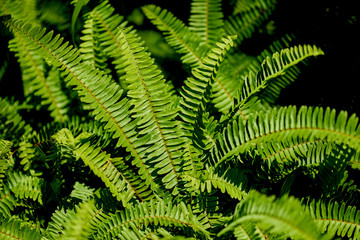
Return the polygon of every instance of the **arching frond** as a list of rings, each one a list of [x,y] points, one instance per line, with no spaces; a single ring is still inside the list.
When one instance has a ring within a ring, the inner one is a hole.
[[[11,167],[14,165],[14,161],[12,157],[11,146],[12,148],[13,143],[9,141],[4,140],[0,140],[0,192],[2,189],[2,183],[5,176],[6,171]]]
[[[225,33],[228,35],[237,35],[238,37],[236,41],[237,44],[241,44],[244,39],[250,38],[254,31],[258,27],[267,19],[274,9],[276,2],[275,0],[269,0],[261,2],[264,3],[257,7],[251,8],[247,11],[241,12],[237,15],[228,17],[230,18],[224,22]]]
[[[82,201],[87,201],[91,199],[94,193],[94,189],[93,189],[89,187],[84,184],[77,182],[76,182],[72,191],[70,195],[73,199],[74,198],[78,199]]]
[[[0,190],[0,214],[2,214],[2,216],[6,216],[10,217],[11,215],[11,211],[13,211],[16,204],[16,199],[14,195],[11,191],[7,185],[2,185],[2,187]]]
[[[95,202],[92,200],[85,202],[83,202],[76,206],[76,210],[75,214],[68,215],[66,222],[65,228],[62,235],[61,234],[61,239],[67,240],[74,239],[89,239],[91,235],[95,233],[100,225],[109,217],[101,210],[103,209],[99,209],[95,206]]]
[[[17,138],[18,140],[21,136],[25,136],[32,132],[32,127],[25,122],[22,118],[22,117],[18,112],[19,103],[17,102],[10,103],[8,100],[0,98],[0,138],[3,139],[10,140],[14,139],[14,143],[17,143]]]
[[[118,139],[117,145],[125,148],[134,158],[133,164],[138,167],[143,179],[146,179],[146,184],[151,184],[152,178],[148,169],[138,149],[137,138],[135,128],[138,121],[131,118],[129,110],[130,106],[128,99],[122,96],[122,92],[117,84],[111,81],[111,77],[104,74],[98,70],[92,70],[88,63],[82,62],[79,56],[79,52],[67,43],[62,44],[63,39],[58,35],[53,38],[53,32],[45,33],[47,30],[32,26],[21,21],[10,20],[6,23],[11,30],[23,36],[25,43],[33,48],[46,59],[49,64],[58,67],[63,70],[66,74],[65,80],[69,85],[74,86],[80,96],[80,100],[84,103],[84,107],[91,110],[96,120],[104,123],[107,131],[114,133],[113,137]]]
[[[0,0],[0,16],[6,15],[10,14],[13,17],[19,19],[23,19],[29,21],[36,21],[37,19],[37,11],[36,7],[37,1],[35,0]]]
[[[313,223],[310,214],[304,211],[299,201],[292,197],[284,197],[277,199],[273,197],[268,197],[257,192],[254,191],[249,193],[246,199],[237,205],[233,218],[230,224],[221,231],[218,235],[219,237],[229,231],[232,231],[237,228],[242,228],[242,224],[250,222],[253,223],[260,223],[272,226],[271,231],[273,233],[284,233],[287,235],[296,239],[311,239],[315,240],[326,239],[331,239],[329,235],[321,235],[319,229]]]
[[[221,10],[221,0],[194,0],[191,4],[191,14],[189,20],[189,30],[198,34],[202,42],[211,46],[215,43],[219,41],[224,34],[223,25],[223,14]]]
[[[18,219],[14,217],[4,217],[0,215],[0,239],[7,240],[21,239],[26,240],[38,240],[42,239],[42,235],[40,231],[40,229],[33,228],[30,224],[25,221]]]
[[[305,45],[301,45],[290,48],[283,49],[280,53],[274,53],[271,58],[269,56],[262,62],[261,67],[257,72],[250,71],[248,75],[245,76],[244,81],[244,85],[242,86],[241,93],[237,102],[233,107],[227,117],[227,119],[231,119],[244,104],[250,99],[258,94],[263,92],[270,85],[271,89],[268,90],[267,95],[263,98],[271,98],[271,94],[270,90],[274,91],[273,95],[278,96],[278,88],[277,86],[281,86],[283,81],[287,82],[293,79],[291,70],[289,77],[285,77],[288,70],[305,59],[314,56],[323,55],[323,51],[315,46]],[[274,88],[273,82],[277,81],[278,80]]]
[[[64,122],[67,118],[67,113],[68,109],[67,106],[69,102],[68,97],[64,93],[61,88],[59,72],[55,69],[49,72],[48,76],[45,75],[45,63],[42,57],[25,45],[23,37],[19,34],[14,34],[16,37],[9,42],[9,49],[15,52],[21,67],[25,96],[33,95],[38,96],[42,99],[41,104],[45,106],[51,112],[51,116],[57,121]]]
[[[105,222],[99,226],[98,232],[94,235],[94,239],[112,239],[115,237],[123,238],[123,230],[130,229],[137,232],[149,227],[157,228],[166,226],[171,227],[176,227],[190,229],[195,233],[201,236],[209,237],[209,232],[198,221],[196,216],[192,213],[191,208],[182,203],[178,205],[173,205],[171,202],[167,203],[163,201],[156,201],[152,200],[146,204],[146,202],[138,204],[133,207],[127,208],[123,211],[118,211]]]
[[[217,75],[220,65],[224,59],[224,57],[227,52],[233,44],[233,37],[229,37],[223,39],[221,43],[217,43],[217,47],[213,48],[208,54],[201,65],[197,68],[192,71],[194,78],[188,78],[183,89],[181,93],[183,97],[181,104],[181,110],[180,115],[185,122],[184,127],[187,130],[191,132],[193,128],[193,126],[200,111],[204,111],[206,108],[206,103],[209,102],[210,97],[210,93],[212,85]]]
[[[16,198],[21,199],[32,199],[33,201],[37,201],[38,203],[43,204],[42,194],[42,190],[44,182],[43,179],[36,177],[15,172],[10,172],[9,171],[7,181],[8,179],[8,185],[10,189],[14,194]]]
[[[201,44],[201,40],[199,36],[189,30],[187,26],[180,20],[175,17],[172,13],[162,9],[154,5],[148,5],[141,7],[144,13],[160,31],[163,31],[165,35],[165,39],[169,45],[182,55],[181,59],[183,63],[196,68],[203,57],[209,49],[208,45]]]
[[[175,120],[178,109],[172,109],[172,99],[170,90],[159,70],[154,64],[154,60],[150,58],[150,54],[145,52],[139,37],[133,32],[126,30],[122,31],[119,38],[124,54],[122,61],[125,67],[125,80],[128,85],[128,89],[127,96],[131,98],[130,102],[134,107],[131,111],[136,117],[140,119],[137,124],[140,130],[139,141],[144,143],[141,147],[147,148],[144,152],[147,161],[154,164],[158,174],[163,175],[162,181],[167,189],[173,189],[178,183],[178,173],[182,149],[184,148],[184,142],[180,128],[180,122]]]
[[[226,128],[218,139],[217,145],[212,151],[212,158],[219,160],[218,164],[237,155],[254,148],[256,145],[271,141],[290,141],[295,143],[319,140],[338,143],[339,144],[343,143],[359,152],[360,141],[359,134],[358,118],[354,115],[348,117],[347,112],[342,111],[337,116],[335,111],[328,108],[324,110],[323,108],[302,107],[298,110],[294,107],[284,107],[267,112],[254,115],[247,121],[241,120],[235,121]]]
[[[331,202],[317,201],[313,200],[306,204],[309,211],[312,217],[314,222],[318,225],[322,232],[325,232],[342,237],[347,237],[353,239],[360,239],[360,211],[354,206],[350,206],[343,202],[340,204],[337,202]]]

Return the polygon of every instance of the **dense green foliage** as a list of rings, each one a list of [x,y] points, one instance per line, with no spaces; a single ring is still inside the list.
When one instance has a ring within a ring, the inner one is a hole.
[[[43,5],[40,9],[35,0],[20,1],[0,0],[0,13],[4,39],[9,37],[8,48],[16,57],[20,67],[25,101],[20,102],[10,98],[0,98],[0,239],[251,239],[360,239],[359,189],[354,181],[359,169],[360,130],[358,117],[345,111],[338,112],[331,108],[283,106],[275,105],[281,91],[301,75],[299,65],[310,62],[324,53],[318,46],[298,42],[294,36],[287,35],[276,41],[258,56],[251,56],[241,52],[239,46],[266,22],[277,4],[275,0],[233,1],[231,16],[223,16],[221,0],[192,0],[189,23],[185,23],[167,10],[155,5],[145,5],[131,17],[150,22],[159,30],[146,33],[138,31],[125,18],[117,13],[109,1],[72,1],[73,18],[65,21],[60,13],[54,15],[54,9]],[[181,84],[164,78],[170,76],[152,56],[176,56],[187,77]],[[54,30],[45,29],[43,25],[51,25]]]

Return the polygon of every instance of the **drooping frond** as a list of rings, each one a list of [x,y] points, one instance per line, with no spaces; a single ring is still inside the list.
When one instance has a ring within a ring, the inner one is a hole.
[[[42,233],[41,235],[40,229],[34,228],[28,223],[27,222],[17,218],[13,217],[4,217],[0,215],[0,239],[7,240],[21,239],[24,240],[41,240],[42,238]]]
[[[37,13],[36,7],[37,1],[35,0],[0,0],[0,16],[6,15],[10,14],[13,17],[19,19],[23,19],[29,21],[36,21],[38,12]]]
[[[269,2],[268,0],[236,0],[235,3],[233,11],[233,15],[234,13],[235,15],[239,13],[249,11],[254,8],[263,9],[261,8],[266,8],[266,7]]]
[[[246,193],[244,189],[246,188],[247,183],[247,179],[245,175],[238,171],[238,169],[234,169],[227,171],[223,173],[215,173],[211,167],[205,170],[207,171],[203,171],[201,175],[198,173],[199,176],[194,175],[183,175],[184,180],[188,182],[185,186],[188,187],[190,192],[199,190],[202,192],[206,192],[210,193],[214,189],[219,189],[222,193],[226,193],[232,198],[236,199],[241,200],[246,197]]]
[[[142,177],[149,184],[153,181],[148,169],[137,148],[140,145],[135,143],[138,141],[136,134],[135,128],[138,121],[131,118],[129,109],[130,105],[128,99],[122,96],[122,91],[118,85],[112,81],[110,76],[104,75],[100,70],[92,70],[92,68],[88,63],[82,62],[79,52],[67,43],[62,44],[63,39],[58,35],[54,37],[52,31],[46,34],[46,30],[38,27],[34,27],[21,21],[13,20],[9,20],[6,25],[13,31],[21,35],[24,39],[25,44],[30,46],[45,58],[49,64],[58,67],[64,71],[66,75],[65,81],[70,85],[75,87],[85,108],[91,110],[96,120],[103,122],[106,130],[112,133],[114,138],[118,139],[117,146],[123,146],[134,158],[133,163],[137,166]]]
[[[168,226],[169,227],[174,227],[190,229],[195,233],[205,237],[209,237],[209,233],[203,225],[197,220],[197,216],[192,213],[191,208],[182,202],[178,205],[173,205],[170,200],[168,203],[162,201],[158,201],[150,200],[152,201],[138,204],[132,207],[126,208],[125,210],[116,212],[109,220],[100,225],[96,234],[93,239],[112,239],[115,237],[128,239],[122,235],[127,229],[131,229],[141,236],[140,232],[145,229],[151,227],[156,229],[156,228]]]
[[[225,34],[230,35],[237,35],[238,37],[236,41],[237,44],[241,44],[243,40],[251,37],[256,28],[260,26],[269,16],[273,10],[275,5],[276,1],[272,0],[268,0],[263,6],[252,8],[247,11],[238,13],[240,15],[231,16],[224,22]],[[265,1],[262,2],[265,3]]]
[[[198,34],[202,42],[211,46],[215,43],[219,41],[224,34],[223,25],[223,14],[221,10],[221,0],[193,0],[191,4],[191,14],[189,20],[189,30]]]
[[[310,215],[304,211],[299,201],[292,197],[287,197],[287,196],[277,199],[274,196],[268,197],[252,190],[249,194],[246,199],[237,205],[233,218],[230,224],[221,231],[218,235],[219,236],[238,228],[242,228],[241,224],[252,223],[258,223],[265,224],[272,227],[270,232],[274,234],[283,233],[295,239],[310,239],[314,240],[327,239],[331,239],[329,235],[324,235],[320,234],[320,231],[313,222]]]
[[[180,128],[180,122],[175,120],[177,115],[178,109],[172,107],[172,99],[170,90],[163,77],[160,70],[154,64],[154,60],[150,58],[150,54],[144,50],[140,39],[135,32],[126,29],[121,32],[119,39],[124,53],[122,60],[126,71],[125,80],[128,86],[127,96],[131,98],[130,102],[134,107],[131,111],[135,117],[140,119],[137,124],[140,130],[139,141],[144,143],[144,155],[149,163],[154,163],[159,175],[163,175],[162,181],[167,189],[172,189],[179,183],[178,175],[181,153],[183,148],[184,142]]]
[[[219,137],[216,147],[212,151],[212,156],[219,164],[223,161],[234,158],[233,157],[252,149],[263,142],[276,141],[288,141],[297,143],[320,140],[339,144],[343,143],[359,152],[360,140],[360,129],[358,125],[359,119],[354,115],[348,117],[347,112],[342,111],[338,114],[329,108],[325,109],[322,108],[302,107],[298,110],[294,107],[285,107],[254,115],[245,122],[241,119],[234,121],[225,128]]]
[[[199,36],[189,30],[189,28],[180,20],[175,17],[172,13],[162,9],[154,5],[149,5],[141,7],[145,14],[157,28],[165,34],[165,39],[169,45],[182,55],[181,59],[183,63],[195,67],[199,66],[199,63],[203,57],[209,49],[208,45],[201,44],[201,40]]]
[[[41,104],[47,108],[51,113],[50,115],[57,121],[64,122],[67,118],[68,105],[69,101],[67,96],[64,93],[61,88],[60,78],[58,70],[54,69],[48,73],[48,76],[45,76],[45,63],[42,57],[25,45],[24,40],[20,34],[14,34],[15,38],[9,42],[9,49],[15,52],[21,67],[25,96],[29,96],[32,94],[38,96],[42,99]]]
[[[8,185],[10,189],[14,194],[14,196],[18,199],[30,199],[37,202],[41,204],[43,204],[42,193],[42,188],[44,184],[43,179],[36,177],[15,172],[10,172],[9,171],[7,181],[8,179]]]
[[[353,239],[360,239],[360,211],[354,206],[350,206],[343,202],[340,204],[337,202],[329,202],[317,201],[313,200],[307,204],[307,208],[311,215],[313,220],[321,230],[322,232],[326,232],[340,237],[347,237]]]
[[[101,179],[109,189],[113,195],[118,201],[122,201],[125,206],[127,204],[135,194],[140,200],[148,200],[154,196],[148,184],[142,181],[142,179],[127,166],[122,158],[110,158],[110,155],[98,148],[91,146],[90,142],[87,142],[79,146],[74,152],[75,156],[83,160],[84,164],[88,166],[96,176],[100,177]]]
[[[233,44],[233,37],[229,37],[224,39],[223,37],[222,42],[217,43],[217,47],[213,48],[208,54],[201,65],[197,68],[192,71],[194,77],[186,79],[185,85],[181,94],[183,98],[181,102],[181,110],[180,115],[185,122],[184,127],[186,130],[191,132],[194,127],[194,124],[198,115],[200,111],[205,111],[206,107],[206,103],[209,102],[210,98],[211,89],[217,75],[220,65],[224,59],[224,57],[227,52]]]
[[[103,211],[103,209],[98,209],[95,204],[95,200],[91,200],[86,202],[83,202],[76,206],[75,214],[67,215],[69,216],[66,220],[65,228],[60,238],[65,240],[78,239],[90,239],[90,236],[97,231],[98,227],[104,222],[105,222],[108,217]]]
[[[324,54],[323,51],[315,46],[305,45],[301,45],[290,48],[283,49],[280,53],[274,53],[271,58],[269,56],[262,62],[261,67],[257,72],[250,71],[248,75],[245,76],[244,81],[239,98],[238,103],[233,107],[228,115],[228,119],[232,118],[243,105],[253,97],[267,89],[268,86],[272,87],[273,82],[275,82],[279,79],[279,85],[285,79],[283,75],[284,75],[294,66],[302,61],[307,58]],[[279,90],[275,86],[274,91]],[[277,92],[273,93],[277,96],[278,94]],[[268,97],[272,95],[268,93]],[[290,77],[289,79],[294,79]]]
[[[0,98],[0,138],[3,139],[9,140],[14,139],[14,140],[19,139],[21,135],[22,136],[25,136],[32,132],[32,127],[26,123],[18,112],[19,103],[17,102],[11,103],[5,99]]]

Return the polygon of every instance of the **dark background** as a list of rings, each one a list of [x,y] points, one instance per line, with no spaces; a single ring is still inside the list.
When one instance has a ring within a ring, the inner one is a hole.
[[[340,110],[344,110],[360,115],[359,79],[360,55],[360,10],[355,4],[355,0],[332,1],[300,0],[279,0],[276,8],[269,20],[275,28],[270,35],[260,30],[265,28],[265,24],[250,39],[245,41],[240,47],[246,53],[256,55],[269,46],[272,42],[288,33],[294,33],[298,42],[315,44],[324,50],[325,55],[311,61],[310,65],[301,67],[302,73],[297,81],[283,91],[278,101],[280,105],[294,105],[328,106]],[[173,12],[175,16],[187,22],[190,12],[190,0],[175,1],[171,0],[140,0],[122,1],[110,1],[116,8],[118,13],[125,16],[130,15],[135,8],[152,3]],[[0,47],[0,64],[6,57],[9,61],[8,70],[0,83],[0,97],[15,95],[18,99],[22,98],[20,91],[15,86],[21,86],[20,73],[12,54],[7,52],[6,45],[6,39],[2,37]],[[231,14],[230,1],[223,0],[223,9],[226,19],[228,14]],[[144,24],[135,28],[146,29],[156,29],[145,17]],[[180,72],[178,78],[184,77]],[[70,1],[64,1],[66,5]],[[170,61],[169,65],[174,65]]]

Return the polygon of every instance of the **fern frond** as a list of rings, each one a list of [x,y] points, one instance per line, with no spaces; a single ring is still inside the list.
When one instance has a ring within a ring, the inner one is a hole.
[[[322,232],[326,232],[341,237],[347,237],[353,239],[360,239],[360,211],[354,206],[350,206],[343,202],[340,204],[337,202],[329,202],[317,201],[313,200],[306,204],[309,211],[314,221],[321,230]]]
[[[55,121],[59,121],[64,122],[67,118],[67,105],[69,101],[66,95],[62,92],[60,82],[59,74],[56,69],[50,71],[48,76],[45,76],[45,64],[41,56],[38,55],[27,46],[25,44],[23,39],[20,34],[14,34],[15,38],[9,42],[9,50],[15,52],[21,67],[25,96],[32,94],[36,96],[40,96],[42,100],[41,104],[47,107]]]
[[[0,109],[0,137],[1,139],[14,140],[14,143],[17,143],[17,141],[22,135],[26,136],[30,133],[32,132],[32,127],[26,123],[18,112],[19,103],[17,102],[10,103],[8,100],[0,98],[0,106],[2,106]]]
[[[184,180],[188,182],[185,186],[188,187],[190,192],[200,190],[201,192],[205,192],[210,193],[214,189],[220,189],[221,192],[228,194],[232,198],[236,199],[241,200],[245,198],[247,194],[244,190],[247,184],[247,179],[245,175],[238,171],[238,169],[234,169],[227,171],[223,173],[216,173],[212,168],[208,168],[207,170],[202,173],[199,177],[192,175],[183,175]]]
[[[73,198],[80,199],[78,200],[84,201],[88,201],[92,197],[94,193],[94,189],[93,189],[89,187],[84,184],[77,182],[75,182],[74,188],[71,193],[70,196]]]
[[[164,32],[167,43],[182,55],[181,58],[182,62],[193,67],[197,67],[201,61],[203,57],[209,49],[208,45],[201,44],[201,39],[195,33],[191,32],[187,26],[180,20],[175,17],[172,13],[162,9],[154,5],[148,5],[142,7],[143,12],[160,31]]]
[[[217,235],[220,236],[239,227],[242,227],[241,224],[248,223],[260,223],[272,226],[271,231],[273,233],[285,233],[289,236],[298,239],[311,239],[315,240],[326,239],[330,239],[330,236],[326,235],[321,235],[319,230],[312,220],[310,214],[304,211],[299,201],[292,197],[284,197],[277,199],[273,197],[268,197],[252,190],[249,194],[246,199],[237,205],[232,222]]]
[[[208,54],[201,65],[197,68],[192,71],[194,78],[188,78],[182,91],[181,94],[183,98],[181,102],[181,110],[180,115],[185,122],[184,127],[187,131],[191,132],[197,117],[200,111],[204,111],[206,108],[206,104],[210,99],[210,92],[214,81],[217,75],[220,65],[224,59],[224,57],[227,52],[233,44],[233,37],[229,37],[227,38],[223,38],[221,43],[217,43],[217,47],[213,48]]]
[[[14,194],[16,198],[21,199],[31,199],[38,202],[42,205],[43,204],[42,193],[43,184],[43,179],[36,177],[22,174],[22,173],[13,172],[9,172],[7,180],[8,180],[8,185],[10,189]]]
[[[260,70],[256,72],[250,71],[248,75],[245,76],[244,80],[244,84],[241,91],[241,95],[239,97],[238,103],[233,107],[228,115],[228,118],[232,118],[246,101],[255,96],[261,92],[280,77],[279,85],[284,80],[283,75],[287,73],[288,70],[305,59],[314,56],[323,55],[323,51],[315,46],[305,45],[301,45],[290,48],[283,49],[280,53],[274,53],[271,58],[268,57],[262,62]],[[273,89],[277,92],[277,87]],[[276,92],[274,93],[276,96]]]
[[[159,175],[163,175],[162,181],[167,189],[173,189],[178,183],[178,172],[181,154],[183,148],[184,142],[181,137],[180,122],[175,120],[178,109],[172,109],[172,98],[169,92],[169,88],[159,70],[154,64],[154,60],[150,58],[150,54],[145,52],[139,37],[135,33],[126,29],[120,33],[120,41],[124,55],[122,59],[125,66],[126,76],[125,80],[128,85],[128,90],[127,94],[131,103],[134,107],[131,111],[140,120],[137,124],[140,131],[139,142],[144,142],[143,146],[147,148],[144,153],[149,163],[154,163]],[[150,143],[146,143],[146,139],[149,139]]]
[[[25,221],[18,219],[14,217],[4,217],[0,216],[0,239],[7,240],[21,239],[26,240],[40,240],[42,239],[42,235],[39,229],[34,229],[30,224]]]
[[[16,199],[11,191],[7,185],[3,185],[1,190],[0,191],[0,214],[2,214],[4,216],[11,216],[11,211],[13,211],[16,204]]]
[[[191,14],[189,20],[189,30],[198,34],[202,42],[211,46],[215,43],[219,41],[224,34],[223,25],[223,14],[221,8],[221,0],[194,0],[191,4]]]
[[[87,35],[83,37],[86,45],[94,45],[94,41],[98,42],[99,46],[107,58],[111,58],[117,72],[118,78],[119,76],[119,81],[123,89],[127,89],[126,84],[123,83],[122,79],[125,72],[121,59],[124,53],[122,51],[121,44],[118,38],[119,36],[119,29],[122,29],[126,27],[128,23],[125,21],[124,17],[114,13],[115,10],[107,0],[103,1],[92,10],[88,15],[88,19],[85,26],[86,27]],[[99,65],[104,60],[96,59]],[[93,51],[92,48],[87,47],[88,51]],[[89,36],[90,32],[92,32],[93,36]]]
[[[260,26],[269,16],[272,12],[276,3],[276,0],[270,0],[265,2],[266,4],[258,8],[252,8],[248,11],[242,12],[235,16],[230,16],[228,20],[225,20],[224,24],[225,34],[230,35],[238,35],[236,42],[239,46],[244,39],[250,38],[256,28]]]
[[[38,27],[34,27],[21,21],[13,20],[8,20],[7,25],[11,30],[21,35],[26,39],[25,43],[37,50],[47,61],[51,65],[58,67],[63,70],[66,74],[65,80],[69,85],[74,86],[80,96],[80,100],[84,103],[84,107],[91,110],[97,120],[104,123],[107,131],[115,134],[112,136],[118,140],[117,146],[123,146],[134,158],[133,163],[138,167],[143,179],[146,179],[146,184],[152,184],[153,181],[149,171],[137,148],[137,138],[135,128],[138,121],[131,118],[129,110],[130,106],[128,99],[123,97],[119,85],[111,81],[111,77],[104,74],[98,70],[92,70],[91,66],[85,62],[81,62],[81,57],[79,57],[79,52],[67,43],[62,44],[63,39],[58,35],[53,38],[53,32],[50,32],[45,35],[46,30]]]
[[[75,214],[69,215],[66,221],[65,228],[61,237],[61,239],[67,240],[74,239],[89,239],[92,234],[96,232],[98,228],[108,217],[103,211],[102,209],[98,209],[95,205],[95,201],[91,200],[86,202],[83,202],[76,206],[76,210]]]
[[[324,110],[323,108],[302,107],[298,110],[294,107],[285,107],[262,113],[257,114],[246,121],[243,120],[235,121],[227,127],[219,137],[216,147],[212,151],[212,158],[219,160],[218,164],[237,155],[254,148],[256,145],[271,141],[280,141],[303,142],[319,140],[323,141],[332,142],[339,144],[343,143],[354,149],[358,152],[360,140],[359,133],[360,129],[358,125],[359,119],[354,115],[348,117],[347,112],[341,111],[337,116],[335,111],[328,108]]]
[[[0,16],[7,15],[11,14],[10,15],[15,18],[19,19],[23,19],[29,21],[36,21],[38,13],[36,7],[37,1],[35,0],[0,0]]]
[[[11,148],[13,144],[12,142],[4,140],[0,140],[0,192],[2,189],[2,184],[4,177],[5,179],[5,174],[8,169],[14,165],[14,160],[12,159],[12,155]]]
[[[123,161],[121,158],[117,159],[111,159],[110,155],[98,148],[95,148],[88,142],[78,147],[74,152],[77,157],[82,159],[87,166],[94,172],[94,174],[101,178],[102,180],[112,193],[114,197],[116,197],[118,201],[122,201],[125,206],[132,196],[136,195],[139,199],[143,201],[151,198],[154,196],[148,184],[142,181],[138,176],[128,169],[127,165],[123,163]]]
[[[54,240],[59,239],[64,235],[64,231],[68,221],[71,219],[74,219],[75,214],[75,210],[71,209],[66,209],[66,210],[62,208],[63,209],[57,209],[52,215],[45,232],[47,238],[54,239]]]
[[[106,222],[99,226],[98,233],[93,237],[96,239],[112,239],[115,237],[121,238],[124,230],[130,229],[136,232],[151,226],[155,228],[158,228],[162,226],[185,228],[186,229],[191,229],[198,234],[205,237],[209,237],[209,232],[198,221],[196,216],[192,213],[191,209],[182,202],[178,205],[174,205],[170,202],[166,203],[163,201],[158,201],[150,200],[152,201],[138,204],[132,207],[127,208],[123,211],[118,211]]]

